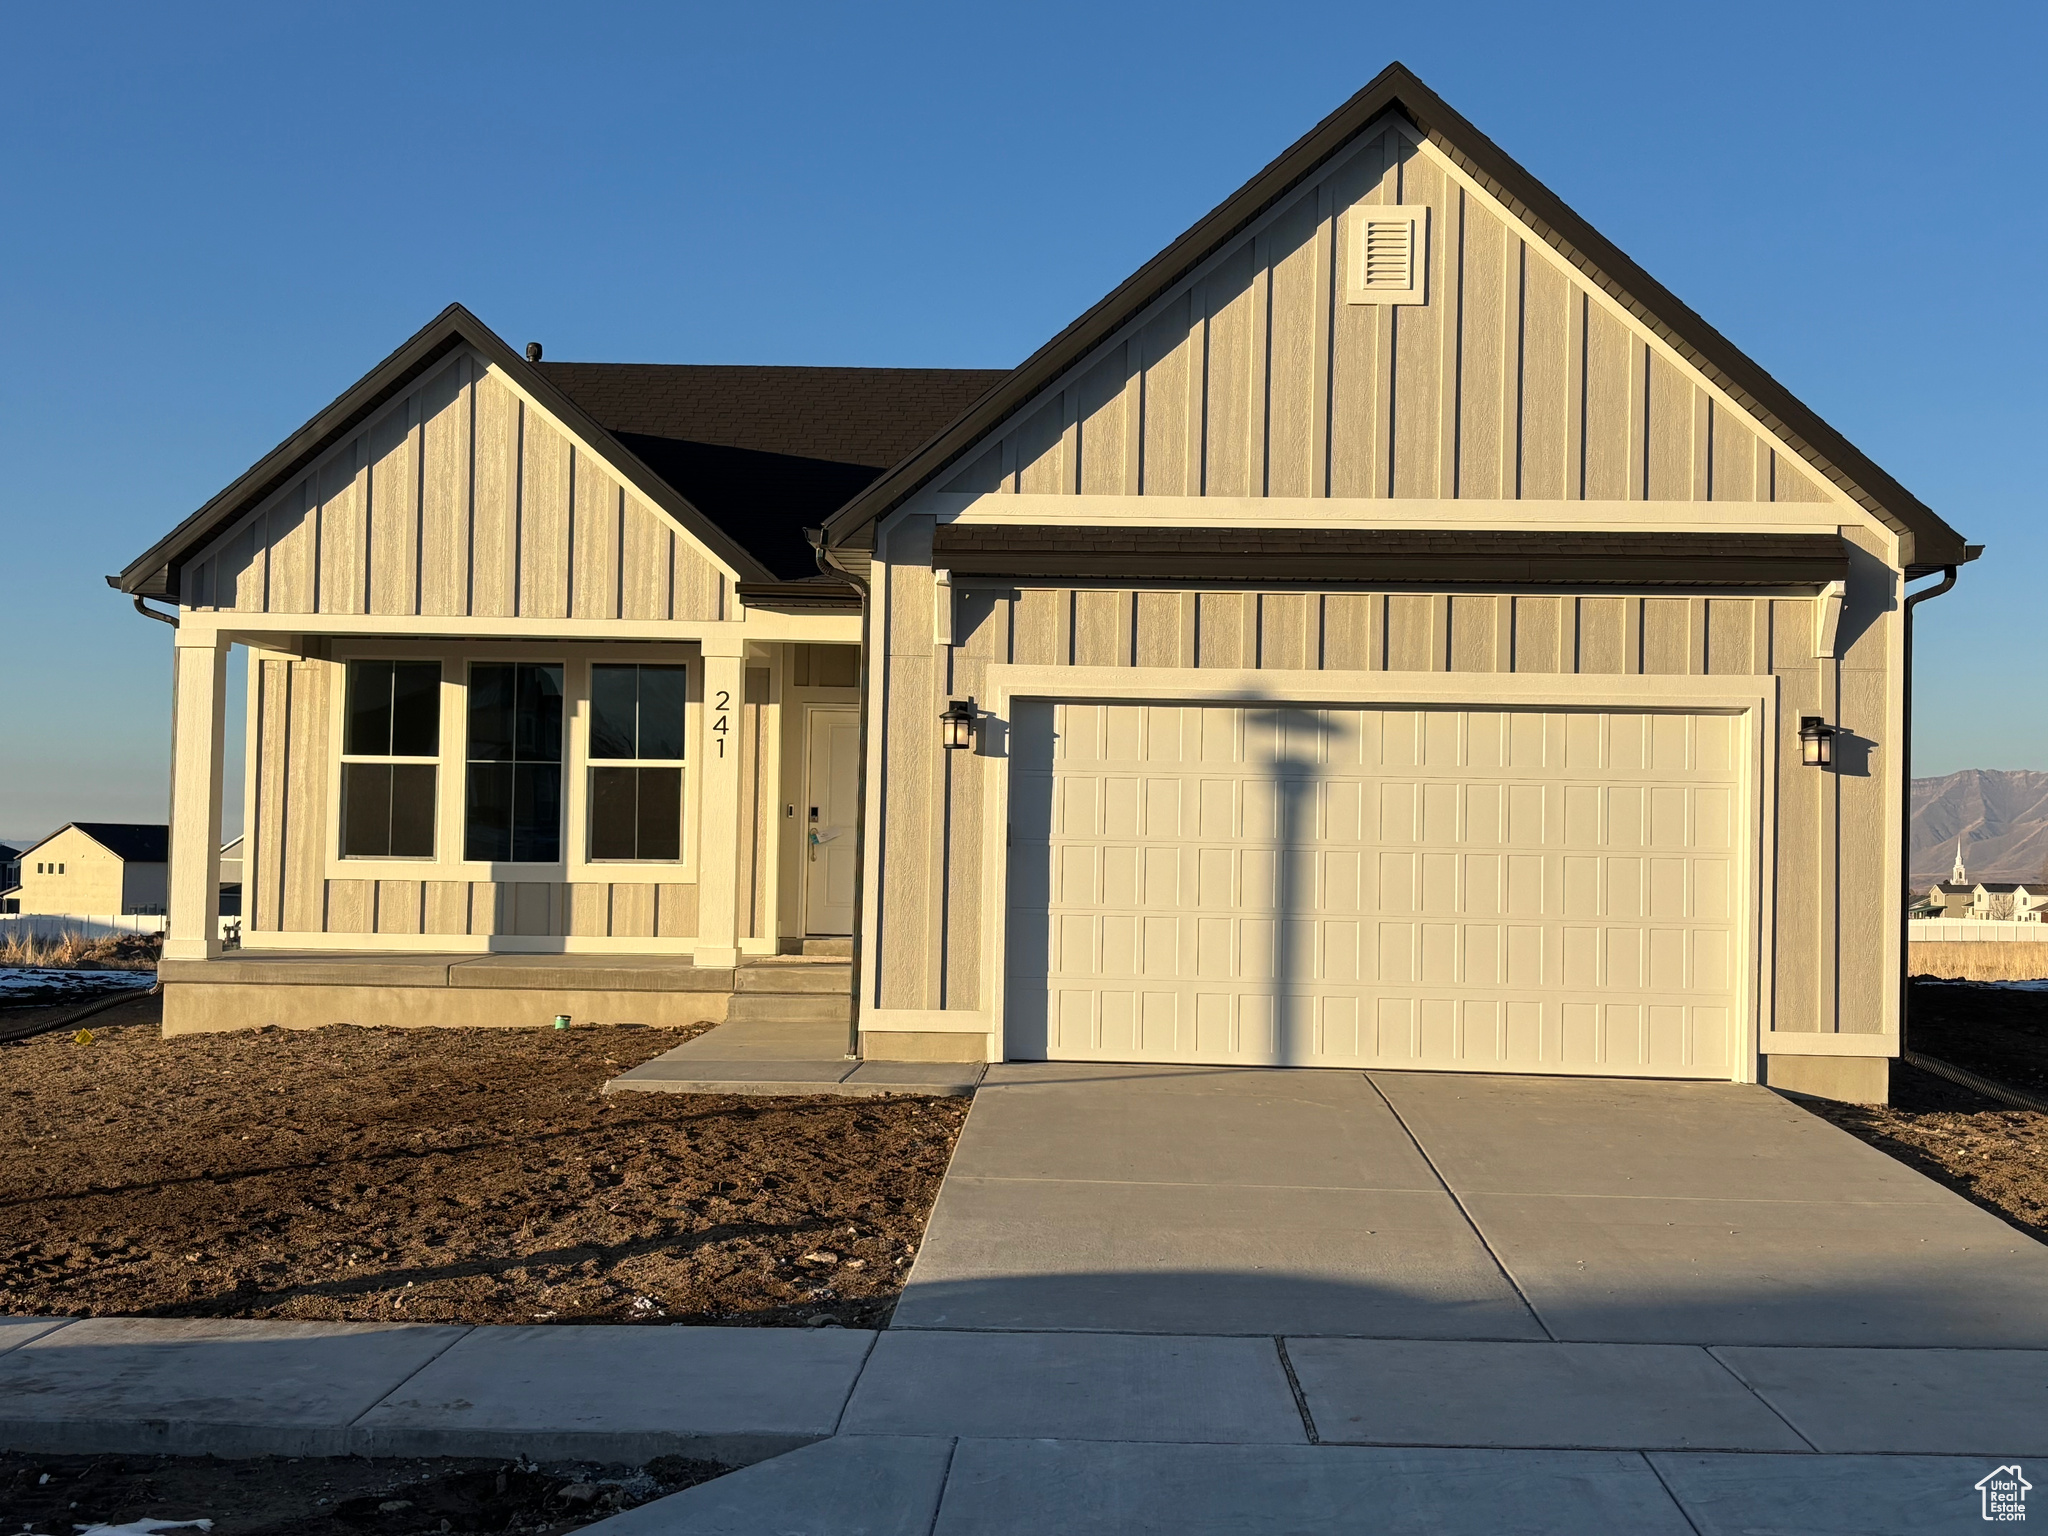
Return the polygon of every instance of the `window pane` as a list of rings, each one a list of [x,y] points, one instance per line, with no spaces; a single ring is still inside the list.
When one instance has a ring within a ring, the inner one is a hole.
[[[681,770],[677,768],[641,768],[636,770],[638,777],[638,858],[651,861],[675,861],[681,858]]]
[[[470,670],[468,709],[468,758],[472,761],[486,760],[501,761],[512,759],[514,739],[513,714],[515,667],[509,664],[474,664]]]
[[[635,770],[627,768],[591,768],[590,773],[591,823],[589,857],[596,860],[627,860],[635,857]]]
[[[562,669],[560,665],[535,665],[521,663],[518,667],[515,755],[517,761],[559,763],[561,752]]]
[[[466,787],[465,858],[470,860],[500,862],[510,860],[512,853],[511,833],[513,794],[513,767],[507,763],[473,763],[468,766]]]
[[[391,792],[391,766],[387,764],[343,763],[341,798],[342,804],[341,852],[343,857],[382,857],[390,854]]]
[[[638,756],[643,759],[679,760],[684,757],[684,729],[687,668],[680,666],[650,666],[639,667],[639,713]]]
[[[560,764],[520,764],[515,765],[513,784],[512,858],[513,862],[550,863],[559,860],[560,796]]]
[[[343,751],[351,755],[386,755],[390,753],[391,725],[392,663],[385,661],[352,661],[347,664],[347,701]]]
[[[391,755],[427,757],[438,756],[440,664],[436,662],[400,662],[392,664]]]
[[[632,758],[639,755],[635,749],[636,667],[624,665],[595,665],[592,670],[589,756],[593,759]]]
[[[389,853],[397,857],[432,859],[434,852],[436,767],[422,764],[397,764],[391,766]]]

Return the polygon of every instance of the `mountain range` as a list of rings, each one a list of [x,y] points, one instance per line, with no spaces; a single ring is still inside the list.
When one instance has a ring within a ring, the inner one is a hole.
[[[2048,771],[1967,769],[1939,778],[1917,779],[1912,782],[1909,848],[1913,888],[1921,889],[1949,875],[1959,836],[1963,843],[1963,856],[1970,881],[2031,881],[2048,877]]]

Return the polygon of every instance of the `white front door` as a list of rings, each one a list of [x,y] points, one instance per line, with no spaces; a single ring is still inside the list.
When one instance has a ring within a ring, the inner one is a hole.
[[[1025,703],[1016,712],[1006,964],[1006,1052],[1026,1058],[1417,1068],[1728,1078],[1738,1045],[1735,999],[1740,900],[1736,887],[1738,722],[1725,715],[1631,711],[1321,708],[1248,705]]]
[[[859,788],[859,717],[857,711],[813,709],[808,714],[808,746],[806,779],[805,934],[821,936],[851,935],[853,928],[857,872],[855,831]]]

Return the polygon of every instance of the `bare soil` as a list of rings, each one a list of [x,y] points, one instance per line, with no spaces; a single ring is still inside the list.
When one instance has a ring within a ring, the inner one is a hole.
[[[495,1323],[572,1322],[882,1326],[893,1309],[967,1108],[964,1099],[600,1095],[603,1081],[685,1040],[693,1031],[598,1027],[570,1031],[329,1028],[161,1038],[158,999],[146,996],[94,1016],[84,1045],[67,1030],[0,1046],[0,1313]]]
[[[2048,1241],[2048,1114],[2013,1109],[1901,1061],[1894,1066],[1891,1104],[1881,1107],[1806,1102],[1810,1109],[2038,1239]],[[1912,1050],[2036,1092],[2048,1091],[2048,993],[1914,979],[1909,996],[1907,1043]]]
[[[1910,981],[1906,1043],[1907,1049],[1956,1065],[2017,1088],[2048,1096],[2048,991],[1964,981],[1946,981],[1917,976]]]
[[[214,1457],[58,1456],[0,1453],[0,1514],[9,1529],[59,1536],[93,1524],[119,1526],[140,1520],[213,1522],[211,1536],[436,1536],[443,1532],[497,1532],[552,1536],[708,1480],[730,1469],[715,1463],[664,1456],[642,1468],[534,1464],[472,1459],[259,1459],[225,1461]]]

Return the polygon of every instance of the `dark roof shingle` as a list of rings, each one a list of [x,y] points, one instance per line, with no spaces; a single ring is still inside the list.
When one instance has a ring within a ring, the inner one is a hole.
[[[803,534],[947,426],[1008,372],[1001,370],[634,364],[544,362],[537,365],[541,374],[673,488],[786,582],[816,574],[815,559]]]

